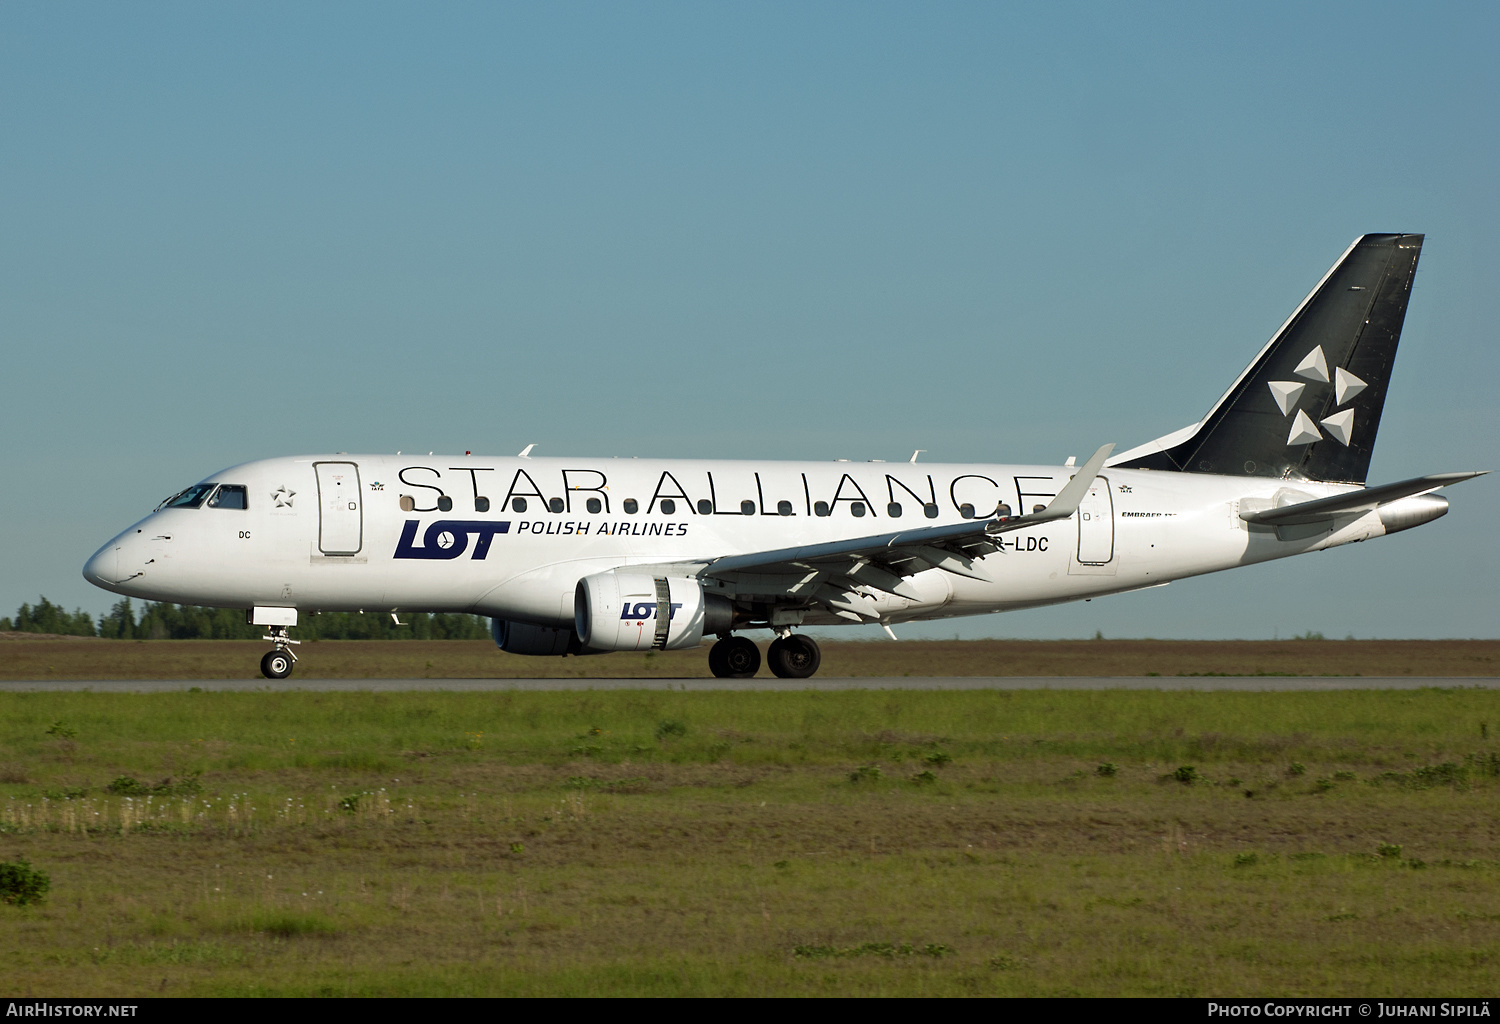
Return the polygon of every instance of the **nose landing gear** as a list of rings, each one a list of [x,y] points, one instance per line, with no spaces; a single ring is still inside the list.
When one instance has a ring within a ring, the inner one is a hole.
[[[290,676],[297,659],[290,646],[301,642],[289,638],[287,626],[268,626],[269,634],[262,638],[273,643],[274,649],[263,656],[260,665],[262,674],[269,679],[283,679]]]

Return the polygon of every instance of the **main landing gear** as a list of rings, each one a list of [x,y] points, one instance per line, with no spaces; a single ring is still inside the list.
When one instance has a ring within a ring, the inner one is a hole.
[[[767,652],[767,660],[773,673],[780,678],[808,678],[814,675],[820,665],[821,659],[820,648],[812,638],[805,635],[789,633],[772,641]]]
[[[810,678],[820,666],[821,654],[817,643],[810,637],[788,631],[769,645],[766,659],[773,673],[779,678]],[[722,638],[710,648],[708,657],[710,670],[718,678],[750,678],[756,674],[761,664],[761,655],[756,645],[748,638],[730,635]]]
[[[260,665],[262,674],[269,679],[283,679],[290,676],[297,659],[290,646],[301,642],[289,638],[287,626],[267,626],[270,632],[264,639],[272,642],[275,648],[263,656]]]

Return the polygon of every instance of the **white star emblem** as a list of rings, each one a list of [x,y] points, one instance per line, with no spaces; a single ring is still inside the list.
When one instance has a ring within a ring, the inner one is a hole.
[[[1289,415],[1306,386],[1301,382],[1271,381],[1269,387],[1283,415]]]
[[[1354,416],[1354,410],[1347,409],[1325,418],[1321,421],[1328,434],[1347,447],[1351,441]]]
[[[1317,430],[1312,421],[1303,410],[1298,410],[1292,425],[1287,442],[1288,446],[1311,443],[1321,439],[1321,435]]]
[[[270,495],[275,503],[275,507],[293,507],[293,503],[292,499],[296,492],[290,490],[283,485]]]
[[[1340,367],[1335,369],[1336,397],[1337,404],[1341,405],[1365,389],[1368,384],[1355,375]]]
[[[1296,375],[1310,381],[1325,383],[1329,381],[1326,360],[1321,346],[1315,346],[1293,371]]]

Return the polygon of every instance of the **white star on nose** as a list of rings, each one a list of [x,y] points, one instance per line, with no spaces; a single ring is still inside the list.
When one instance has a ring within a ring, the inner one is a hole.
[[[293,507],[293,503],[292,499],[296,492],[288,489],[284,486],[275,491],[271,495],[275,503],[275,507]]]

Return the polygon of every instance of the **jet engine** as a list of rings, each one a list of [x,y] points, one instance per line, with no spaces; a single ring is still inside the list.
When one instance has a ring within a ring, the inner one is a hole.
[[[705,635],[729,631],[733,617],[733,603],[719,595],[705,594],[701,583],[696,579],[657,577],[643,574],[605,572],[580,579],[575,592],[575,630],[584,648],[613,651],[692,648],[697,646]],[[669,608],[664,617],[658,609]]]
[[[496,618],[492,620],[492,637],[501,650],[511,654],[541,656],[557,656],[586,653],[573,630],[552,628],[510,621]]]

